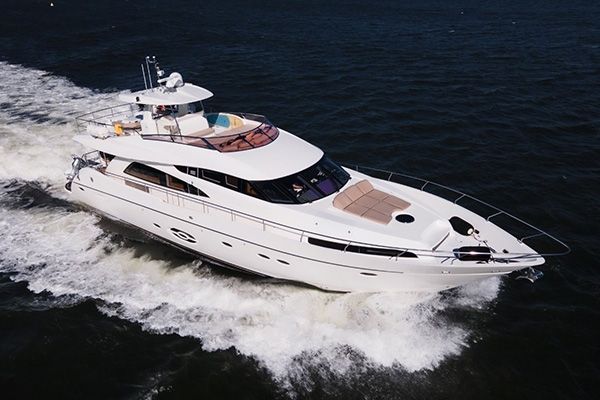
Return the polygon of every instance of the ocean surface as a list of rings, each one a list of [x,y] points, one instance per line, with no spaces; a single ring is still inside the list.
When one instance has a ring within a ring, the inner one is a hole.
[[[0,398],[121,399],[287,399],[597,399],[600,394],[600,266],[598,261],[600,212],[600,2],[588,1],[233,1],[53,1],[2,1],[0,29]],[[71,154],[84,150],[72,141],[75,115],[118,103],[116,93],[143,86],[139,64],[154,53],[164,68],[216,93],[208,106],[218,110],[245,111],[267,115],[275,124],[318,145],[338,161],[408,173],[455,187],[507,210],[569,243],[573,253],[546,261],[544,278],[533,284],[507,276],[440,293],[334,294],[224,271],[71,203],[62,189]]]

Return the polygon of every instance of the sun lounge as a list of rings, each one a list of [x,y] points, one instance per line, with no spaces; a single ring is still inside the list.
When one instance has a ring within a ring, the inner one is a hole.
[[[350,186],[335,197],[333,201],[333,206],[344,211],[370,220],[377,223],[386,224],[391,221],[393,213],[404,210],[410,206],[410,203],[397,197],[376,189],[371,184],[368,180],[363,180],[351,186]]]

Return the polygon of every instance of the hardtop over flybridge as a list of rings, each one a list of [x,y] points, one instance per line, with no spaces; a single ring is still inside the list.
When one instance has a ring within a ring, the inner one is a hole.
[[[142,67],[145,90],[119,95],[124,104],[90,113],[76,118],[79,134],[73,139],[94,150],[74,159],[66,186],[73,199],[114,218],[136,226],[153,235],[222,265],[266,276],[309,284],[326,290],[341,291],[439,291],[488,277],[524,270],[526,278],[534,281],[542,273],[532,268],[544,263],[544,257],[568,253],[568,247],[558,239],[497,208],[450,188],[406,175],[371,169],[342,167],[324,154],[322,150],[278,127],[261,115],[229,112],[211,113],[204,109],[203,102],[214,95],[206,89],[187,83],[179,73],[165,74],[154,57],[148,57]],[[531,246],[533,242],[550,250],[537,253]],[[501,227],[516,228],[520,234],[516,238]],[[467,203],[477,206],[480,216],[464,207]]]

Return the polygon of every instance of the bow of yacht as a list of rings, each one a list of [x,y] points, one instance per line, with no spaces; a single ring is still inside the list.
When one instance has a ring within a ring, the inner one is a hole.
[[[93,151],[74,159],[72,171],[68,174],[66,187],[74,200],[224,266],[281,279],[300,282],[331,291],[439,291],[491,276],[502,275],[544,264],[544,256],[568,253],[566,245],[550,235],[499,209],[444,186],[402,175],[382,171],[342,167],[324,154],[322,150],[271,123],[266,117],[247,113],[208,113],[202,103],[213,95],[209,90],[184,82],[180,74],[172,73],[167,78],[154,59],[147,59],[144,71],[145,90],[121,95],[124,104],[84,115],[76,119],[79,132],[74,139]],[[535,239],[544,239],[556,246],[557,251],[538,253],[529,244]],[[522,229],[523,234],[516,238],[498,225],[501,218]],[[461,205],[467,200],[475,202],[485,210],[480,216]],[[157,86],[152,84],[150,64],[154,64]],[[446,196],[430,193],[429,188],[441,189]]]

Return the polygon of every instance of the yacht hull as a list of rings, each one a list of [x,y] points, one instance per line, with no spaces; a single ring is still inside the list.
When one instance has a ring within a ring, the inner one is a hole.
[[[324,290],[344,292],[421,291],[436,292],[494,276],[505,275],[519,268],[510,264],[495,265],[454,262],[449,261],[445,264],[433,257],[406,258],[400,257],[385,257],[345,252],[319,247],[307,243],[306,238],[253,221],[247,220],[232,212],[194,203],[177,194],[165,193],[158,195],[128,185],[92,168],[83,168],[72,182],[71,195],[74,200],[124,222],[130,224],[179,247],[237,269],[279,279],[304,283]]]

